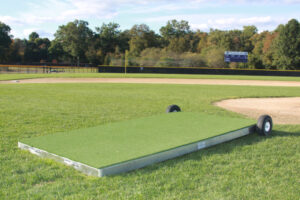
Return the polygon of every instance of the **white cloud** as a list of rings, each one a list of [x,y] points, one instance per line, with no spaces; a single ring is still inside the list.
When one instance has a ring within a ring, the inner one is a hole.
[[[274,20],[269,16],[265,16],[267,17],[252,17],[239,19],[238,22],[241,24],[247,24],[245,25],[254,24],[268,24],[273,22]]]
[[[167,11],[178,11],[186,9],[194,9],[208,7],[213,7],[228,6],[226,5],[233,6],[239,6],[256,5],[260,5],[264,6],[273,5],[295,4],[299,4],[300,0],[185,0],[187,1],[179,0],[163,0],[159,1],[155,0],[152,1],[145,0],[140,4],[146,6],[144,7],[135,6],[132,10],[128,10],[128,11],[124,13],[163,13]]]
[[[209,31],[210,28],[215,29],[227,30],[232,29],[241,29],[247,25],[255,25],[260,31],[267,30],[274,30],[279,24],[283,23],[287,23],[290,18],[286,17],[281,18],[277,17],[276,18],[269,16],[256,16],[256,17],[240,15],[218,14],[219,15],[197,14],[193,14],[189,15],[177,15],[157,17],[148,18],[144,20],[148,23],[157,23],[162,21],[166,22],[173,19],[180,20],[184,20],[188,21],[193,30],[199,29],[203,31]]]
[[[8,24],[12,24],[21,25],[23,24],[22,20],[19,19],[15,17],[7,16],[0,16],[0,21],[5,23]]]
[[[278,19],[278,18],[275,19],[269,16],[264,16],[260,17],[241,17],[219,18],[206,20],[204,23],[198,24],[191,24],[192,29],[198,29],[202,30],[207,31],[211,28],[214,29],[228,30],[235,29],[242,29],[244,25],[245,26],[250,25],[254,25],[260,30],[258,31],[270,30],[274,30],[278,25],[282,23],[285,23],[290,19],[286,18],[282,18]]]
[[[84,18],[88,17],[105,18],[111,18],[117,14],[116,8],[111,1],[91,0],[86,1],[78,0],[69,0],[70,4],[71,6],[72,4],[72,8],[65,11],[60,14],[64,18]]]
[[[53,37],[53,33],[51,32],[46,31],[42,29],[36,28],[30,28],[28,29],[24,29],[22,33],[22,34],[24,38],[28,38],[29,35],[33,32],[35,32],[39,34],[40,38],[47,38],[52,39]]]
[[[24,35],[29,36],[32,32],[36,32],[36,29],[24,29],[23,32]]]
[[[113,1],[101,0],[88,0],[84,1],[78,0],[67,0],[63,1],[55,0],[45,0],[38,3],[39,4],[34,4],[31,2],[27,3],[30,8],[30,11],[24,11],[13,17],[9,16],[0,16],[0,20],[6,23],[16,25],[38,25],[44,23],[56,23],[54,22],[62,23],[76,19],[102,18],[106,19],[110,19],[114,17],[117,13],[117,7],[115,6]]]
[[[190,24],[190,25],[192,28],[193,29],[205,30],[209,30],[209,28],[208,24],[204,23],[200,24]]]

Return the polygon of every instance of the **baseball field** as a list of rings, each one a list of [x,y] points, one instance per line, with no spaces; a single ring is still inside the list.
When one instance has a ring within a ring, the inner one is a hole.
[[[189,113],[203,113],[225,117],[231,117],[249,120],[247,117],[215,106],[214,103],[225,99],[275,97],[300,97],[300,90],[298,86],[269,86],[225,85],[193,84],[178,84],[114,83],[74,83],[52,83],[0,84],[0,199],[300,199],[300,124],[275,124],[272,135],[268,137],[262,137],[254,134],[174,159],[140,169],[127,173],[99,178],[84,175],[72,168],[48,159],[42,159],[25,151],[18,149],[17,142],[21,140],[31,140],[40,136],[52,138],[56,133],[72,131],[126,121],[148,118],[162,114],[169,104],[179,104],[183,111]],[[281,77],[269,77],[223,76],[153,75],[139,75],[130,75],[126,78],[157,78],[249,80],[299,82],[299,78]],[[97,75],[78,74],[58,75],[52,77],[41,75],[0,75],[0,80],[14,80],[26,78],[70,78],[122,78],[124,75]]]

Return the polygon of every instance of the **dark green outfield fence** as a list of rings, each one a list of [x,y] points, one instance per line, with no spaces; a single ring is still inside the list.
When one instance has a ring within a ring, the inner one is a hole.
[[[126,72],[129,73],[150,73],[173,74],[206,74],[229,75],[253,75],[276,76],[300,76],[300,70],[271,70],[249,69],[233,69],[219,68],[189,67],[191,68],[185,67],[126,67]],[[100,73],[106,72],[109,73],[125,73],[125,67],[117,66],[99,66],[98,68]]]
[[[238,69],[218,68],[196,67],[131,67],[126,67],[126,73],[148,73],[171,74],[205,74],[228,75],[252,75],[275,76],[300,76],[300,70],[275,70],[253,69]],[[36,73],[125,73],[125,66],[106,66],[88,67],[64,66],[28,65],[8,65],[0,64],[0,74],[15,73],[25,73],[29,74]]]

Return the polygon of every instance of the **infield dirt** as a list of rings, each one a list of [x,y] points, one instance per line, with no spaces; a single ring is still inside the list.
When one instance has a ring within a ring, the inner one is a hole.
[[[255,119],[257,119],[260,115],[267,114],[272,117],[275,124],[300,124],[300,97],[290,97],[286,98],[249,98],[233,99],[229,99],[214,103],[215,105],[231,111],[239,113]]]

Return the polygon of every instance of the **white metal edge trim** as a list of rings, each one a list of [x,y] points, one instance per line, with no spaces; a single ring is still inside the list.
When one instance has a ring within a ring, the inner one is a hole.
[[[167,160],[184,155],[190,153],[218,144],[232,140],[246,135],[250,134],[252,126],[235,131],[231,132],[201,141],[186,145],[162,152],[154,154],[140,158],[128,161],[110,166],[102,168],[100,168],[99,176],[101,177],[103,176],[121,173],[133,170],[144,167],[149,165]]]
[[[88,175],[99,176],[100,176],[100,170],[96,168],[90,166],[76,161],[71,160],[62,156],[57,155],[34,147],[32,147],[26,144],[19,142],[18,143],[18,147],[21,149],[29,151],[31,153],[44,158],[49,158],[64,164],[68,166],[70,166]]]

